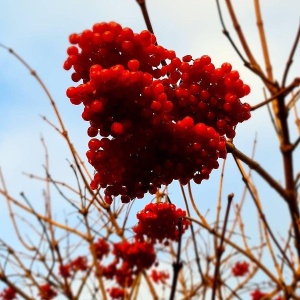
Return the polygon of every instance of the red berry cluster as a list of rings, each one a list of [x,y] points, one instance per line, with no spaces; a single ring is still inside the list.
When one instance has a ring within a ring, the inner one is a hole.
[[[67,278],[71,277],[75,273],[78,271],[86,271],[88,267],[87,260],[88,259],[84,256],[78,256],[78,257],[71,261],[67,264],[61,265],[59,267],[59,273],[62,277]]]
[[[134,276],[139,273],[145,269],[149,269],[153,264],[155,262],[156,256],[153,245],[149,243],[145,242],[135,241],[131,243],[126,240],[122,242],[114,244],[112,252],[115,257],[114,261],[109,267],[111,270],[113,265],[115,279],[118,284],[123,287],[127,287],[132,285]]]
[[[179,237],[179,226],[181,226],[181,232],[182,234],[189,228],[190,222],[183,218],[186,216],[186,212],[179,208],[176,209],[176,205],[169,203],[158,202],[160,203],[151,203],[145,206],[143,210],[137,213],[137,217],[139,221],[137,225],[133,229],[138,239],[143,240],[145,235],[153,244],[157,241],[161,242],[164,240],[169,240],[178,241]],[[180,218],[182,218],[180,224],[178,222]]]
[[[255,300],[270,299],[270,297],[265,297],[269,294],[264,292],[263,292],[259,289],[258,288],[256,289],[250,294],[251,296],[251,300]],[[285,299],[283,297],[279,295],[278,297],[277,295],[277,297],[273,299],[275,300],[281,300]]]
[[[135,276],[144,270],[149,268],[155,263],[156,256],[153,244],[147,242],[139,241],[135,239],[131,242],[127,240],[117,243],[112,244],[113,248],[111,252],[109,244],[103,239],[100,239],[93,244],[99,263],[99,268],[101,273],[98,275],[110,280],[114,280],[117,285],[118,286],[108,289],[108,292],[113,299],[124,299],[121,297],[127,293],[126,288],[131,287],[134,281]],[[105,265],[100,261],[110,252],[114,258],[111,264]]]
[[[162,271],[158,271],[154,269],[153,269],[150,275],[150,276],[154,283],[158,284],[159,283],[163,284],[164,286],[166,283],[168,278],[170,277],[168,272]]]
[[[16,293],[15,290],[11,287],[7,287],[7,288],[3,290],[0,294],[0,299],[3,300],[15,300],[17,296],[16,297]]]
[[[231,269],[233,275],[237,277],[239,277],[243,276],[249,272],[249,263],[245,262],[238,262],[232,267],[232,271]]]
[[[156,256],[153,244],[135,239],[131,243],[127,240],[117,243],[109,244],[105,238],[100,238],[90,245],[90,251],[94,251],[96,257],[98,261],[98,269],[99,273],[95,273],[96,276],[101,276],[109,280],[114,280],[116,286],[106,290],[112,299],[124,299],[128,293],[127,288],[131,287],[137,274],[149,268],[155,263]],[[58,272],[61,277],[66,278],[73,278],[76,272],[81,271],[87,271],[89,267],[87,259],[85,256],[79,256],[68,263],[60,266]],[[56,293],[49,284],[40,287],[40,295],[44,300],[52,299],[51,292]],[[103,259],[110,254],[113,259],[111,263],[107,264],[103,264]],[[6,300],[11,300],[8,298],[3,298]]]
[[[98,260],[102,260],[103,257],[109,254],[110,248],[109,249],[109,244],[107,242],[104,238],[100,238],[94,243],[93,244],[95,253]]]
[[[112,287],[107,290],[111,298],[117,300],[129,299],[129,295],[127,291],[125,289],[117,287]]]
[[[135,197],[142,198],[146,192],[154,193],[163,185],[168,185],[174,180],[179,180],[184,185],[192,179],[197,183],[208,178],[212,170],[218,168],[218,158],[226,157],[225,136],[232,139],[235,134],[234,127],[250,117],[250,107],[247,103],[242,104],[239,100],[250,92],[249,86],[244,84],[237,71],[231,71],[231,64],[225,63],[217,69],[206,55],[194,60],[189,54],[180,60],[173,51],[156,44],[156,36],[145,30],[138,34],[114,22],[95,24],[91,30],[86,30],[79,34],[72,34],[69,39],[71,44],[67,51],[68,57],[64,64],[66,70],[73,68],[72,80],[76,82],[82,80],[81,84],[67,89],[67,95],[72,103],[77,105],[82,103],[84,107],[82,118],[90,123],[87,134],[91,137],[87,154],[88,162],[95,168],[96,172],[91,183],[91,189],[105,188],[105,200],[110,204],[113,196],[121,195],[122,202],[128,202]]]
[[[57,292],[52,288],[50,284],[46,284],[39,286],[39,292],[40,300],[50,300],[56,297],[57,296]]]
[[[266,293],[265,293],[259,290],[260,289],[256,289],[252,292],[250,293],[252,294],[250,294],[252,298],[250,299],[255,300],[260,300],[268,294]]]

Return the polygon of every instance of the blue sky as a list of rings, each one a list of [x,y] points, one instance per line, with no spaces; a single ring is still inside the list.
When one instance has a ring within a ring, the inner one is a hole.
[[[68,35],[73,32],[79,32],[86,28],[90,28],[95,22],[115,20],[124,26],[132,27],[136,31],[144,30],[145,26],[138,6],[135,1],[60,1],[44,2],[31,0],[26,2],[18,1],[3,1],[1,12],[0,42],[16,51],[36,70],[47,86],[57,103],[74,143],[83,152],[86,148],[85,144],[87,140],[84,134],[87,126],[80,118],[80,108],[70,106],[65,96],[65,89],[72,84],[69,73],[64,71],[61,66],[66,56],[65,50],[68,45]],[[51,139],[56,137],[41,120],[39,115],[45,115],[52,120],[56,120],[45,95],[37,83],[24,67],[2,48],[0,54],[1,105],[0,132],[1,141],[0,152],[1,165],[7,177],[16,177],[19,170],[27,170],[40,165],[43,158],[39,141],[40,134],[44,136],[49,147],[51,148]],[[189,53],[196,57],[208,53],[217,66],[226,61],[232,62],[234,68],[239,70],[244,81],[251,85],[252,93],[247,99],[251,104],[258,103],[263,97],[261,84],[241,63],[234,53],[230,45],[222,33],[214,1],[148,1],[149,12],[158,41],[165,47],[175,50],[179,57]],[[263,3],[262,10],[268,40],[272,54],[271,59],[275,74],[281,75],[293,40],[299,20],[296,7],[300,6],[298,1],[289,1],[290,6],[278,1],[272,1],[272,5]],[[241,4],[237,4],[237,12],[244,30],[255,54],[262,63],[262,59],[251,0]],[[242,124],[239,130],[246,130],[249,135],[246,140],[253,139],[257,124],[264,124],[264,130],[269,131],[261,112],[251,121],[251,132],[248,124]],[[249,148],[242,133],[235,141],[241,149]],[[63,152],[63,146],[55,143],[54,151]],[[299,61],[296,60],[292,68],[292,73],[299,69]],[[262,144],[269,141],[269,132],[267,137],[258,142]],[[231,23],[227,20],[228,29],[232,29]],[[228,19],[225,9],[224,18]],[[236,34],[231,31],[233,38]],[[240,139],[244,142],[238,143]]]
[[[2,0],[0,15],[0,43],[12,48],[24,58],[38,73],[44,81],[57,104],[73,143],[83,157],[87,147],[86,129],[88,124],[80,118],[81,108],[70,105],[65,95],[66,88],[71,85],[70,74],[62,69],[68,43],[68,35],[91,27],[96,22],[113,20],[138,32],[146,28],[139,8],[134,0],[116,0],[112,1],[94,0],[36,1],[38,0],[16,1]],[[56,124],[56,119],[46,96],[35,80],[21,64],[4,49],[0,49],[0,84],[1,88],[0,99],[0,164],[10,190],[16,197],[20,191],[26,191],[36,201],[40,188],[20,173],[24,172],[43,174],[44,155],[40,137],[44,137],[49,149],[51,170],[58,178],[66,178],[70,172],[66,158],[71,158],[64,142],[39,116],[44,115]],[[243,80],[251,86],[253,92],[244,100],[252,104],[258,103],[263,99],[262,84],[242,64],[233,51],[231,46],[221,31],[221,27],[217,14],[215,1],[200,0],[176,1],[167,0],[163,1],[149,1],[148,8],[158,42],[167,48],[175,50],[180,58],[186,54],[192,54],[194,58],[206,54],[210,55],[217,66],[226,61],[230,62],[240,73]],[[292,0],[286,1],[262,1],[262,11],[275,77],[280,80],[299,22],[300,0]],[[256,134],[258,139],[256,158],[277,180],[282,180],[280,157],[274,149],[278,144],[265,110],[263,109],[254,113],[251,120],[238,127],[235,144],[250,156],[252,144]],[[262,64],[262,58],[252,1],[233,1],[243,29],[258,60]],[[212,210],[217,192],[219,174],[217,170],[210,180],[194,191],[201,199],[199,206],[203,211]],[[273,192],[260,179],[256,178],[265,208],[275,210],[272,214],[275,222],[278,217],[284,218],[283,208]],[[242,190],[241,177],[234,168],[232,161],[227,163],[229,170],[225,178],[224,198],[230,191],[240,195]],[[300,52],[298,48],[289,80],[300,73]],[[224,8],[224,18],[233,38],[237,40],[231,24]],[[0,206],[0,215],[2,220],[7,220],[6,210],[1,199]],[[174,188],[173,195],[177,194],[178,188]],[[1,227],[0,234],[7,234]]]

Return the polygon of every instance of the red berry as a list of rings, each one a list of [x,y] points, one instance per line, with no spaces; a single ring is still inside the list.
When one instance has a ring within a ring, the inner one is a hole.
[[[109,43],[113,42],[114,38],[114,35],[112,31],[105,31],[102,35],[102,37],[101,35],[103,41],[107,43]]]
[[[101,100],[94,100],[91,104],[90,108],[91,108],[92,111],[98,113],[103,111],[103,104]]]
[[[132,52],[134,48],[134,46],[133,42],[125,40],[125,41],[122,42],[122,49],[127,52]]]
[[[79,35],[75,33],[74,33],[70,35],[69,38],[69,42],[72,44],[77,44],[79,40]]]
[[[77,55],[78,53],[78,48],[75,46],[70,46],[69,48],[68,46],[67,53],[69,55]]]
[[[139,69],[140,65],[139,61],[135,59],[133,60],[129,60],[127,66],[128,64],[128,68],[132,71],[137,71]]]
[[[101,141],[95,138],[94,138],[90,140],[88,144],[89,149],[94,151],[98,150],[101,146]]]
[[[114,135],[121,135],[123,133],[124,129],[123,124],[118,122],[114,122],[111,127],[111,130]]]
[[[87,131],[88,136],[90,137],[94,137],[98,135],[98,129],[95,127],[90,126]]]
[[[190,55],[185,55],[182,59],[183,62],[190,62],[192,60],[192,56]]]

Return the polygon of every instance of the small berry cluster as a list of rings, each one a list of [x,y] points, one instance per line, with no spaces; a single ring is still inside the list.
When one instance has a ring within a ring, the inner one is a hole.
[[[234,126],[250,118],[250,105],[239,100],[250,92],[250,87],[242,82],[237,71],[233,71],[229,63],[225,63],[219,68],[215,68],[208,55],[194,60],[189,54],[180,60],[174,51],[168,50],[157,44],[155,36],[146,30],[138,34],[114,22],[95,24],[91,30],[86,30],[79,34],[70,35],[69,40],[72,45],[67,49],[68,57],[64,64],[66,70],[75,69],[71,77],[74,82],[83,81],[77,86],[68,88],[66,93],[72,104],[78,105],[82,103],[84,107],[82,118],[90,123],[87,133],[91,139],[88,144],[89,149],[86,154],[89,162],[96,171],[90,187],[95,190],[100,187],[105,189],[105,201],[110,204],[113,196],[121,195],[121,200],[125,203],[135,198],[141,198],[148,192],[154,194],[161,185],[168,185],[174,180],[178,180],[184,185],[192,179],[199,184],[204,179],[208,179],[212,170],[218,168],[218,159],[226,157],[225,136],[232,139],[235,135]]]
[[[250,294],[252,298],[250,299],[255,300],[260,300],[268,294],[266,293],[265,293],[258,289],[256,289],[252,292],[250,293],[252,294]]]
[[[251,292],[250,296],[251,294],[251,300],[255,300],[270,299],[270,297],[267,297],[268,293],[263,292],[259,289],[258,288],[256,289],[252,292]],[[276,300],[281,300],[285,299],[280,295],[273,299]]]
[[[245,262],[237,262],[232,268],[231,270],[233,275],[236,277],[240,277],[246,275],[249,271],[249,263]]]
[[[94,243],[93,244],[94,250],[96,254],[96,256],[98,260],[102,260],[103,257],[108,255],[110,250],[109,245],[105,239],[104,238],[100,238]]]
[[[112,300],[113,299],[118,300],[129,299],[129,295],[127,291],[125,289],[117,287],[112,287],[107,290]]]
[[[39,286],[39,292],[40,300],[50,300],[56,297],[57,296],[57,292],[52,288],[50,284],[46,284]]]
[[[127,240],[117,243],[112,243],[112,250],[110,246],[104,238],[99,238],[93,245],[93,247],[96,251],[97,260],[98,259],[100,274],[96,276],[101,276],[109,280],[114,280],[116,286],[108,289],[107,290],[112,299],[123,299],[127,293],[126,287],[127,288],[131,287],[137,274],[151,267],[154,263],[156,259],[156,256],[153,244],[135,239],[131,243]],[[102,260],[109,252],[114,257],[112,262],[107,265],[102,264]]]
[[[143,210],[137,213],[137,217],[139,221],[137,225],[133,229],[134,233],[136,234],[136,238],[143,240],[146,236],[153,244],[157,241],[162,242],[166,240],[178,241],[179,237],[179,226],[181,226],[181,235],[189,228],[190,222],[185,219],[186,212],[181,209],[170,203],[159,202],[157,203],[151,203],[145,206]],[[179,224],[180,218],[181,220]]]
[[[86,271],[88,268],[87,262],[87,258],[84,256],[78,256],[78,257],[71,261],[67,264],[61,265],[59,267],[59,273],[62,277],[67,278],[71,277],[73,275],[78,271]]]
[[[145,269],[149,269],[153,264],[155,262],[156,256],[153,245],[151,243],[136,241],[134,241],[131,243],[126,240],[122,242],[113,244],[113,249],[112,253],[115,257],[114,261],[109,265],[105,267],[102,267],[102,275],[108,279],[114,279],[119,286],[124,287],[129,287],[133,284],[134,276],[139,273]]]
[[[160,283],[164,285],[166,284],[167,280],[170,276],[168,272],[164,271],[158,271],[154,269],[153,269],[150,275],[150,276],[154,283],[158,284]]]
[[[4,289],[0,294],[0,299],[3,300],[15,300],[17,296],[16,297],[16,293],[15,291],[12,287],[8,287]]]
[[[39,297],[40,300],[50,300],[56,297],[57,296],[57,292],[52,288],[50,284],[46,283],[46,284],[41,285],[38,287],[39,291],[38,293]],[[0,299],[3,300],[13,300],[17,299],[17,295],[15,290],[11,287],[9,287],[5,289],[0,293]]]

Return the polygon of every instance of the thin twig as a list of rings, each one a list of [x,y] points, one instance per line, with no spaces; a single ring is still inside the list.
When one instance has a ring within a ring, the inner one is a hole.
[[[193,224],[190,225],[192,237],[195,255],[196,257],[196,261],[199,273],[202,281],[204,280],[204,277],[200,262],[200,258],[198,252],[196,239]],[[190,212],[186,197],[183,186],[180,183],[181,190],[184,198],[185,204],[187,210],[188,216],[190,216]],[[188,186],[189,196],[191,200],[192,203],[194,203],[193,195],[192,194],[190,182],[189,181]],[[204,217],[203,217],[199,219],[203,222],[207,223]],[[199,216],[203,216],[200,213],[199,211]]]
[[[284,188],[267,172],[255,161],[250,158],[236,148],[234,144],[229,142],[226,142],[227,151],[245,163],[252,169],[258,173],[268,184],[272,187],[282,196],[284,200],[288,199],[288,196]]]
[[[234,27],[236,31],[243,48],[247,56],[249,61],[246,60],[238,48],[233,41],[228,31],[225,26],[223,19],[221,10],[219,0],[216,0],[218,9],[219,17],[223,28],[223,32],[228,39],[231,44],[236,52],[243,62],[246,67],[261,78],[264,83],[272,90],[276,85],[265,76],[260,67],[256,61],[250,49],[243,33],[241,27],[238,22],[237,18],[230,0],[226,0],[227,8],[229,12]]]
[[[171,290],[169,300],[173,300],[175,296],[178,277],[180,271],[182,267],[182,263],[180,260],[181,253],[182,229],[182,218],[179,218],[178,221],[178,231],[179,237],[177,253],[176,257],[176,261],[177,262],[173,263],[173,278]]]
[[[253,111],[271,102],[275,99],[276,99],[280,96],[285,96],[292,92],[294,88],[298,87],[300,84],[300,78],[295,78],[293,82],[290,85],[285,88],[280,89],[280,91],[274,94],[269,98],[265,100],[258,104],[251,107],[251,111]]]
[[[240,162],[236,157],[235,161],[240,172],[243,178],[243,180],[252,198],[253,199],[259,214],[264,226],[267,230],[271,237],[274,243],[277,247],[291,268],[292,268],[292,264],[281,247],[280,243],[278,242],[267,221],[264,213],[259,204],[258,198],[256,190],[254,186],[250,181]]]
[[[270,270],[260,261],[251,253],[247,252],[246,250],[239,246],[231,240],[230,240],[225,237],[224,242],[229,245],[248,258],[262,270],[270,279],[272,281],[277,284],[279,284],[278,280]],[[220,238],[221,238],[221,234],[220,234],[213,229],[210,228],[205,226],[205,224],[204,224],[199,221],[192,218],[186,217],[186,219],[187,219],[198,224],[202,227],[206,229],[210,234],[215,235]]]
[[[293,62],[293,58],[297,47],[300,39],[300,23],[298,29],[298,30],[296,35],[294,43],[292,48],[288,59],[286,64],[286,68],[285,68],[282,80],[281,86],[284,87],[285,85],[289,70]]]
[[[154,34],[154,32],[150,19],[146,5],[146,0],[136,0],[141,9],[143,16],[145,22],[148,30],[149,31],[153,34]]]
[[[263,55],[265,63],[266,73],[267,73],[267,77],[272,83],[273,81],[272,66],[271,66],[267,43],[264,29],[263,25],[263,21],[261,15],[259,0],[255,0],[254,3],[256,17],[259,34],[260,38]]]
[[[60,125],[61,129],[60,131],[67,142],[67,143],[72,154],[74,160],[87,189],[92,195],[94,193],[93,192],[89,185],[87,180],[80,165],[81,164],[82,164],[81,160],[78,160],[79,157],[68,135],[68,133],[65,127],[55,102],[46,86],[35,70],[33,70],[29,64],[17,53],[11,48],[8,47],[0,43],[0,47],[4,48],[5,49],[14,56],[17,60],[21,62],[30,73],[38,82],[47,96],[49,100],[57,118]]]
[[[229,214],[232,201],[234,196],[233,194],[228,194],[228,199],[223,227],[220,240],[220,244],[217,246],[216,253],[216,263],[214,277],[212,291],[212,298],[210,299],[214,300],[215,298],[216,290],[220,283],[220,276],[219,272],[221,259],[222,255],[224,252],[224,242],[227,224],[228,222]]]

